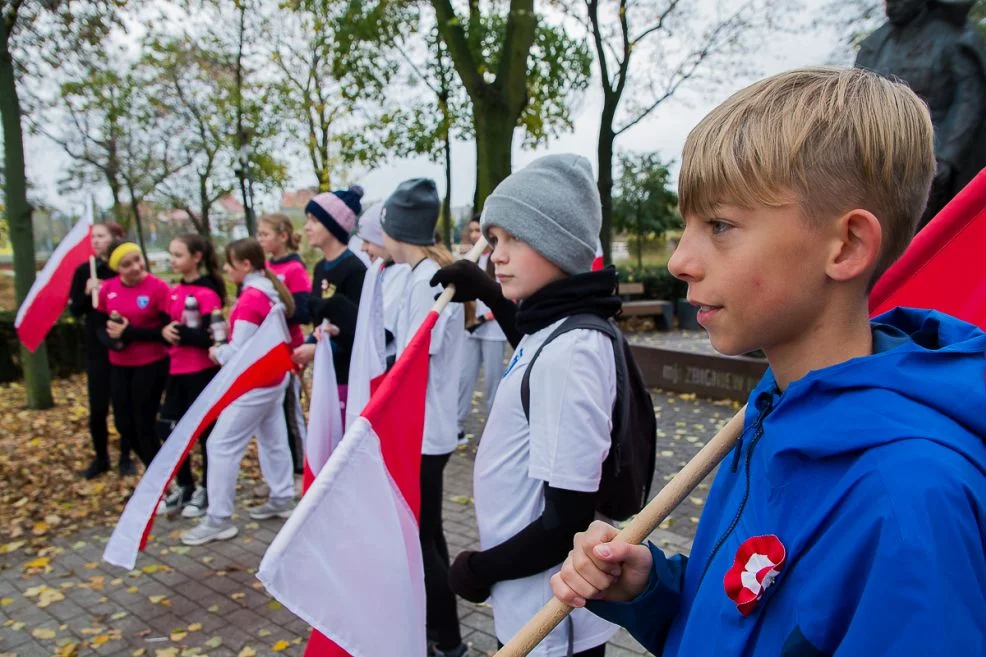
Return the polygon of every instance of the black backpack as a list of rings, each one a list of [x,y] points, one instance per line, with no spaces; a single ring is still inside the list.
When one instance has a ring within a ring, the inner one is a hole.
[[[656,449],[656,418],[652,400],[629,346],[622,333],[613,321],[589,314],[579,314],[568,317],[553,331],[535,353],[528,365],[522,379],[521,398],[525,416],[529,422],[530,399],[530,377],[533,365],[544,348],[561,334],[578,329],[588,329],[598,331],[608,336],[613,342],[617,385],[611,437],[611,447],[603,466],[596,507],[600,513],[613,520],[625,520],[640,511],[646,503],[655,469]]]

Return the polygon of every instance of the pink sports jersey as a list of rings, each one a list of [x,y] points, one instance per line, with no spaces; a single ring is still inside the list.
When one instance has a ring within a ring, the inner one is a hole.
[[[100,288],[98,310],[108,315],[115,311],[128,320],[131,326],[138,328],[162,328],[160,313],[168,313],[169,288],[167,283],[148,273],[141,282],[133,286],[126,286],[119,276],[105,281]],[[109,350],[109,361],[113,366],[134,367],[145,365],[167,357],[168,353],[166,345],[162,342],[140,341],[130,341],[121,351]]]
[[[230,341],[233,342],[237,322],[242,321],[260,326],[274,305],[265,293],[255,287],[244,287],[232,311],[229,319],[230,331]]]
[[[310,291],[312,287],[312,282],[303,263],[294,259],[281,262],[268,261],[268,267],[285,285],[291,294]],[[304,343],[304,337],[301,325],[288,319],[288,327],[291,340],[291,347],[295,348]]]
[[[174,322],[182,323],[186,299],[190,294],[198,301],[201,326],[207,327],[209,322],[209,316],[215,310],[223,308],[218,294],[214,290],[204,286],[179,282],[171,290],[169,298],[169,316]],[[216,367],[215,363],[209,358],[208,347],[203,347],[179,344],[169,347],[170,367],[170,374],[185,374],[197,372]]]

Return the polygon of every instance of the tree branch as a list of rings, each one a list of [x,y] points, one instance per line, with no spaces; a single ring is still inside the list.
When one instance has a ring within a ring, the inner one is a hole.
[[[585,0],[586,7],[591,29],[589,30],[592,35],[597,53],[597,57],[600,69],[601,82],[603,86],[604,97],[609,97],[612,92],[612,85],[609,76],[605,50],[598,17],[598,0]]]
[[[432,0],[432,4],[436,13],[439,31],[448,48],[455,67],[469,95],[474,99],[480,97],[486,90],[488,86],[478,69],[476,61],[469,46],[467,38],[450,0]]]
[[[533,0],[511,0],[506,29],[495,85],[501,89],[508,104],[508,111],[519,113],[527,103],[527,61],[534,41],[536,25],[536,17],[534,11]]]
[[[665,22],[674,12],[680,3],[680,0],[671,0],[668,6],[665,10],[659,17],[656,23],[650,27],[645,29],[635,37],[631,39],[631,44],[634,46],[652,33],[663,29]]]

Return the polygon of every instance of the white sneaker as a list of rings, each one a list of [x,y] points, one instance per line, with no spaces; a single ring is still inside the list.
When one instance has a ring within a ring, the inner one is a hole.
[[[181,514],[183,518],[197,518],[205,515],[208,505],[208,498],[206,489],[202,487],[197,487],[191,497],[191,499],[183,509]]]
[[[283,518],[288,518],[295,507],[295,503],[293,499],[286,499],[276,500],[271,498],[265,504],[249,509],[249,517],[255,520],[263,520],[276,517]]]
[[[198,525],[182,533],[180,539],[185,545],[196,546],[213,541],[230,539],[234,537],[238,534],[238,528],[229,519],[223,520],[215,519],[207,515]]]

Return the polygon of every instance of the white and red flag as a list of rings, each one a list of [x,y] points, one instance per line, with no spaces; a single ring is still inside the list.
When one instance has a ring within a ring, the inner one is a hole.
[[[314,629],[306,656],[347,655],[354,657],[378,657],[382,655],[424,656],[426,649],[424,577],[418,532],[418,517],[420,506],[420,466],[431,335],[439,314],[433,309],[358,418],[354,420],[303,499],[269,547],[257,575],[270,593]]]
[[[310,403],[305,452],[303,479],[303,490],[307,491],[314,479],[325,464],[343,436],[342,413],[331,347],[331,341],[325,330],[327,323],[323,323],[323,337],[316,343],[313,370],[313,379],[310,398],[316,403]]]
[[[595,256],[591,267],[591,271],[598,271],[603,269],[605,265],[604,260],[604,255],[601,240],[597,238],[597,242]]]
[[[33,354],[67,306],[74,271],[93,254],[91,242],[92,208],[87,206],[86,212],[61,241],[36,279],[19,308],[15,321],[15,329],[22,344]]]
[[[275,306],[247,343],[221,369],[180,420],[143,475],[114,529],[103,555],[104,561],[133,570],[139,550],[143,550],[152,527],[158,505],[169,483],[203,431],[215,421],[223,410],[250,390],[277,385],[294,366],[291,359],[290,339],[283,312]]]

